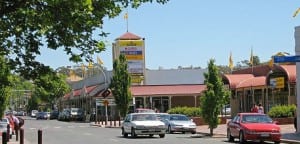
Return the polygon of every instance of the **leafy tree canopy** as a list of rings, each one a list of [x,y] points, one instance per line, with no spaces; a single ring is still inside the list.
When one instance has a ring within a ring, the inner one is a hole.
[[[99,53],[105,50],[105,44],[100,38],[107,36],[108,33],[102,31],[103,19],[104,17],[113,18],[119,15],[123,9],[127,7],[137,8],[143,3],[152,2],[155,0],[73,0],[17,0],[2,0],[0,7],[0,55],[4,55],[9,57],[12,68],[19,72],[28,79],[37,77],[40,74],[44,74],[48,72],[50,68],[36,60],[36,56],[41,54],[41,48],[47,48],[55,50],[62,49],[69,56],[69,60],[75,62],[88,61],[92,60],[91,56],[96,53]],[[164,4],[170,0],[156,0],[157,3]],[[100,37],[93,37],[95,34]],[[99,33],[96,32],[97,28]]]

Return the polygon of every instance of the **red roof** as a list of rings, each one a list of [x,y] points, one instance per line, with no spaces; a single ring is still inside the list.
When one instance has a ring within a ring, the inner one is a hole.
[[[279,67],[283,69],[286,73],[289,81],[291,83],[296,83],[296,65],[279,65]]]
[[[242,88],[254,86],[253,87],[261,86],[265,86],[266,84],[266,78],[265,76],[261,76],[259,77],[255,77],[247,79],[244,80],[239,82],[237,86],[236,84],[236,88]]]
[[[159,95],[190,95],[199,94],[203,92],[206,88],[206,86],[204,85],[145,85],[141,86],[132,86],[130,89],[132,93],[132,95],[137,96],[142,96]]]
[[[141,37],[129,32],[126,32],[126,33],[115,39],[118,40],[138,40],[143,39]]]
[[[94,86],[88,86],[86,89],[86,93],[88,94],[98,86],[96,85],[92,85]]]
[[[230,89],[234,89],[237,88],[237,84],[238,86],[240,82],[250,79],[254,78],[255,77],[251,74],[226,74],[224,75],[225,77],[228,81],[230,85]]]

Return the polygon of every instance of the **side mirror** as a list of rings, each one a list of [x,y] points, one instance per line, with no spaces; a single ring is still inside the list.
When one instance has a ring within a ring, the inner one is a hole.
[[[279,122],[277,121],[273,121],[274,124],[279,125]]]

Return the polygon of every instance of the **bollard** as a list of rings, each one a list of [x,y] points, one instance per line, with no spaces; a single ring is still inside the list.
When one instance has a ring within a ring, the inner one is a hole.
[[[42,130],[40,128],[38,131],[38,144],[42,144]]]
[[[116,128],[116,115],[114,118],[114,125]]]
[[[119,122],[119,126],[121,126],[121,120],[120,115],[118,118]]]
[[[20,128],[20,144],[24,144],[24,129],[22,128]]]
[[[2,132],[2,144],[7,144],[7,133],[6,132]]]
[[[112,117],[111,116],[109,117],[110,121],[110,126],[112,126]]]
[[[10,126],[11,125],[7,124],[7,130],[6,137],[6,141],[9,142],[10,137],[11,139],[10,130]]]
[[[16,141],[18,141],[19,133],[19,128],[17,127],[15,131],[16,139]]]

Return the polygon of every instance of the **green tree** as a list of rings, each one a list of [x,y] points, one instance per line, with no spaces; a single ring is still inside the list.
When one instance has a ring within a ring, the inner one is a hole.
[[[205,80],[204,82],[207,88],[202,95],[200,100],[202,112],[202,116],[205,121],[206,122],[207,122],[210,129],[210,135],[213,135],[213,129],[217,127],[219,118],[218,116],[222,107],[222,106],[226,101],[228,98],[228,94],[231,94],[226,90],[225,89],[222,80],[219,73],[218,67],[214,64],[215,60],[211,58],[208,64],[208,72],[204,74]]]
[[[11,75],[9,66],[7,64],[7,59],[5,59],[5,57],[0,55],[0,87],[0,116],[2,119],[5,110],[6,110],[7,105],[8,101],[10,88],[11,84],[10,78]]]
[[[111,79],[111,81],[110,88],[115,99],[116,104],[119,111],[120,111],[120,115],[121,117],[125,117],[128,112],[130,104],[132,100],[132,95],[129,88],[130,88],[131,84],[131,78],[127,70],[127,62],[125,57],[122,53],[119,57],[119,59],[116,59],[113,64],[113,76]]]
[[[50,68],[36,60],[36,55],[42,55],[41,50],[42,48],[46,48],[54,50],[61,49],[69,56],[69,60],[75,62],[87,61],[88,62],[92,60],[92,54],[99,53],[105,50],[105,44],[102,38],[107,36],[109,34],[103,31],[103,18],[113,18],[119,15],[127,7],[137,8],[144,3],[152,2],[155,0],[71,0],[44,0],[32,1],[10,0],[2,0],[0,7],[0,48],[1,46],[0,53],[7,56],[10,56],[10,65],[14,68],[28,79],[36,77],[37,75],[47,73]],[[164,4],[170,0],[156,0],[157,3]]]
[[[35,79],[34,83],[36,87],[35,90],[35,94],[39,96],[41,101],[51,106],[52,109],[57,102],[58,98],[59,98],[69,91],[70,91],[70,87],[67,83],[66,80],[66,76],[62,74],[57,74],[53,72],[54,73],[49,73],[45,75],[38,77],[40,78]]]

